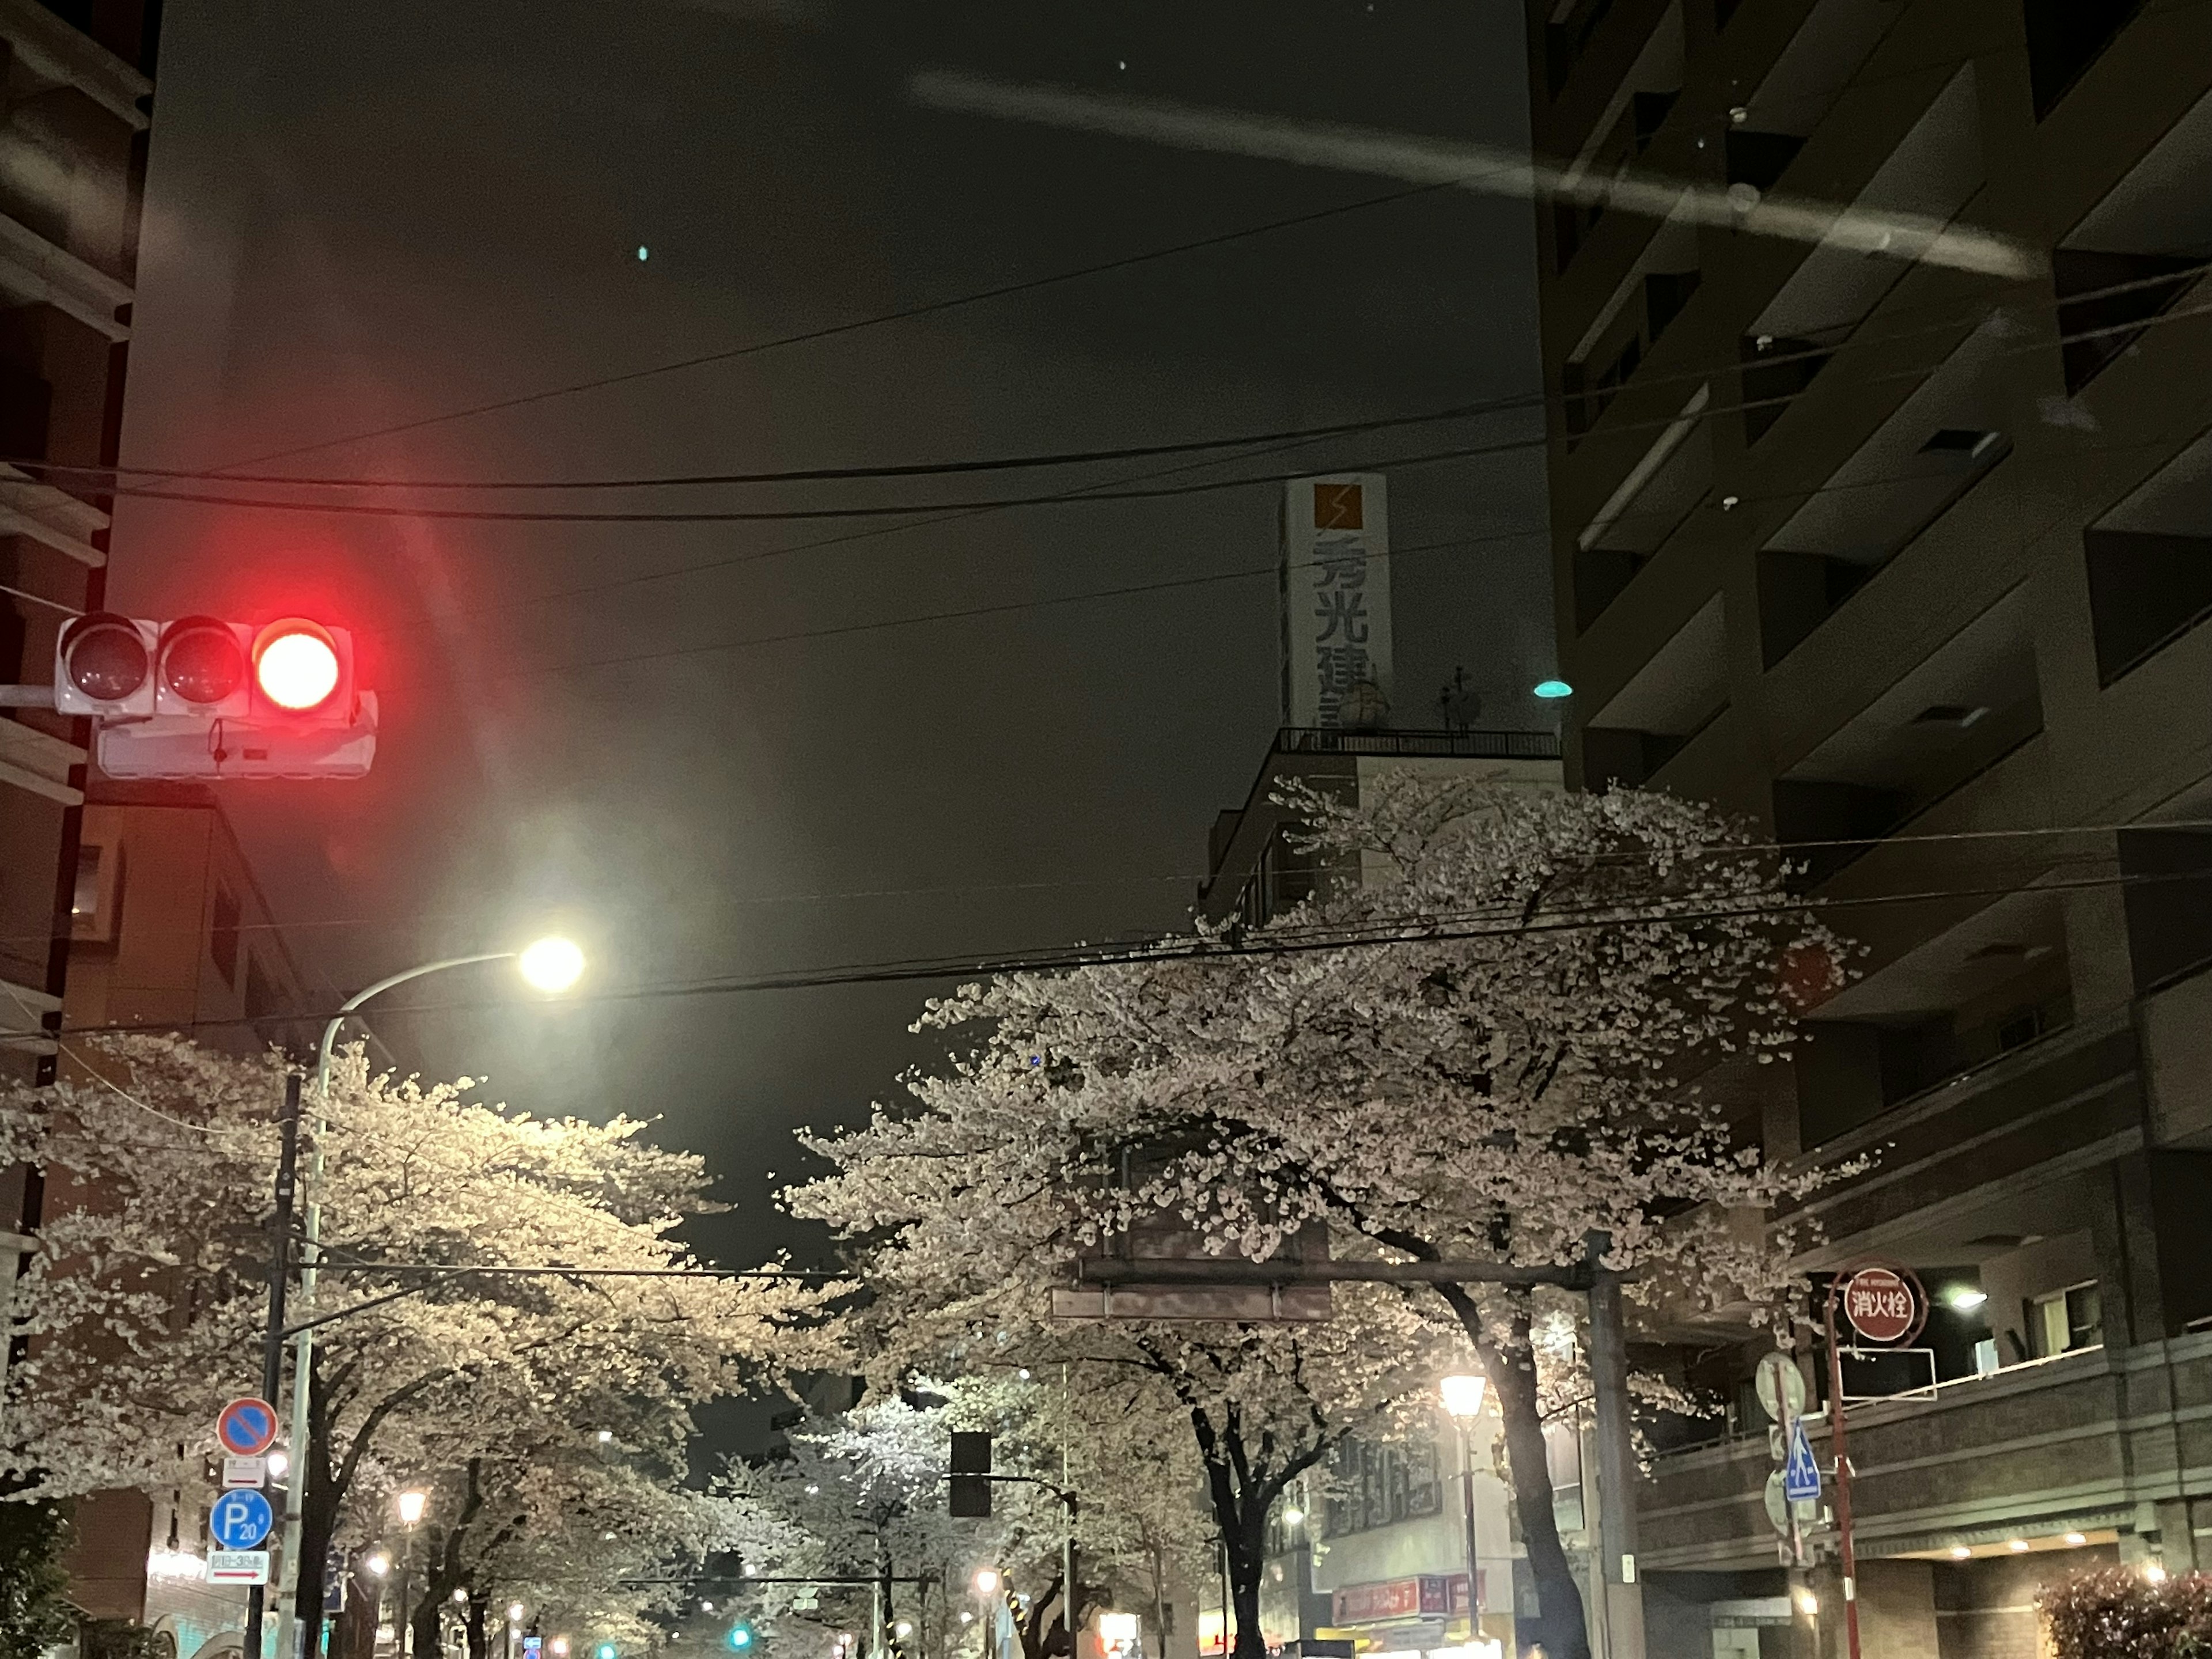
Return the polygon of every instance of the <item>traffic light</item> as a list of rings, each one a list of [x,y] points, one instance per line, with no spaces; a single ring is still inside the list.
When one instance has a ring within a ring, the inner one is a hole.
[[[731,1625],[726,1635],[725,1641],[727,1648],[734,1653],[750,1653],[755,1644],[755,1632],[748,1622],[741,1620]]]
[[[359,777],[371,769],[378,714],[374,695],[358,687],[351,634],[306,618],[287,617],[260,627],[200,615],[161,622],[99,611],[70,622],[56,641],[53,705],[60,713],[90,716],[97,722],[96,756],[101,771],[118,779]]]
[[[991,1474],[993,1460],[992,1436],[987,1431],[954,1431],[951,1437],[949,1514],[957,1518],[988,1518],[992,1512]]]

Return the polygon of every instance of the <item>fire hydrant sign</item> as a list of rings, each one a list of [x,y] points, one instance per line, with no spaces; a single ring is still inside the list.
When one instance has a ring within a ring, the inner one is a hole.
[[[1847,1321],[1863,1340],[1885,1346],[1901,1340],[1914,1330],[1919,1313],[1914,1291],[1903,1277],[1890,1268],[1876,1266],[1861,1268],[1850,1278],[1844,1289],[1843,1311]]]

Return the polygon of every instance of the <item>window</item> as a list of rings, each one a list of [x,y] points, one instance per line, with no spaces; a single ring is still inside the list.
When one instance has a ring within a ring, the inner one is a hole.
[[[81,844],[78,851],[77,864],[72,896],[71,914],[73,917],[98,918],[103,848],[94,844]]]
[[[1406,1520],[1439,1514],[1443,1510],[1443,1486],[1437,1449],[1433,1444],[1376,1445],[1346,1441],[1338,1449],[1335,1475],[1340,1494],[1328,1502],[1328,1535],[1340,1536]]]
[[[117,940],[121,898],[123,849],[120,844],[108,845],[87,840],[79,844],[71,895],[71,939],[80,943],[113,945]]]
[[[2101,1299],[2098,1285],[2094,1280],[2033,1298],[2028,1307],[2030,1333],[2036,1358],[2102,1345]]]
[[[210,944],[211,958],[226,984],[236,984],[241,915],[239,901],[228,889],[218,884],[215,896]]]

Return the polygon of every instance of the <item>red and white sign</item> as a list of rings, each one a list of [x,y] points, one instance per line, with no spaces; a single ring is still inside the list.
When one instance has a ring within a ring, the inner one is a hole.
[[[1920,1311],[1915,1288],[1899,1273],[1882,1266],[1861,1267],[1844,1284],[1841,1310],[1854,1330],[1868,1342],[1887,1345],[1901,1341],[1917,1329]]]
[[[1428,1615],[1464,1613],[1467,1605],[1467,1577],[1463,1574],[1428,1575],[1352,1584],[1334,1591],[1334,1623],[1340,1625],[1358,1625]]]
[[[270,1553],[268,1550],[227,1551],[210,1549],[206,1556],[206,1583],[216,1583],[265,1584],[270,1581]]]
[[[278,1437],[279,1419],[275,1407],[264,1399],[250,1396],[231,1400],[219,1415],[216,1426],[217,1438],[228,1454],[240,1457],[256,1457],[264,1453]]]

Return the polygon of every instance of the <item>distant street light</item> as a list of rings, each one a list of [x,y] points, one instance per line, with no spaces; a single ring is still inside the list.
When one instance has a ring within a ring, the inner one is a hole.
[[[305,1193],[299,1284],[299,1302],[311,1305],[316,1292],[321,1216],[319,1197],[323,1178],[330,1076],[335,1043],[344,1022],[372,999],[398,986],[433,973],[495,961],[515,960],[526,983],[543,993],[557,994],[572,988],[583,973],[585,960],[580,948],[566,939],[547,936],[518,951],[486,952],[434,960],[380,980],[346,1000],[325,1024],[319,1043],[314,1084],[316,1117]],[[304,1459],[291,1468],[285,1502],[281,1556],[304,1579],[312,1571],[319,1583],[320,1564],[305,1561],[301,1549],[307,1463]],[[300,1328],[295,1340],[294,1383],[289,1445],[305,1448],[308,1442],[313,1329]],[[297,1649],[295,1596],[280,1596],[276,1652],[288,1655]]]
[[[369,1555],[363,1564],[365,1568],[372,1576],[380,1577],[388,1574],[391,1565],[390,1556],[380,1552]]]
[[[986,1566],[975,1574],[974,1583],[978,1594],[988,1596],[996,1594],[1000,1588],[1002,1581],[998,1571]]]
[[[420,1490],[408,1490],[398,1493],[396,1502],[398,1516],[404,1526],[411,1528],[420,1522],[427,1505],[427,1494]]]
[[[453,1593],[451,1599],[457,1605],[465,1605],[469,1600],[469,1595],[465,1588],[457,1587]]]
[[[1439,1392],[1444,1408],[1453,1419],[1462,1463],[1463,1522],[1468,1576],[1468,1644],[1471,1647],[1481,1643],[1481,1601],[1470,1425],[1482,1410],[1486,1393],[1486,1378],[1481,1375],[1449,1375],[1440,1381]]]
[[[613,1432],[607,1429],[600,1429],[596,1433],[595,1438],[599,1443],[604,1444],[611,1443],[614,1437]]]
[[[507,1609],[507,1616],[510,1621],[518,1622],[522,1619],[526,1611],[525,1605],[519,1601],[510,1604]]]

